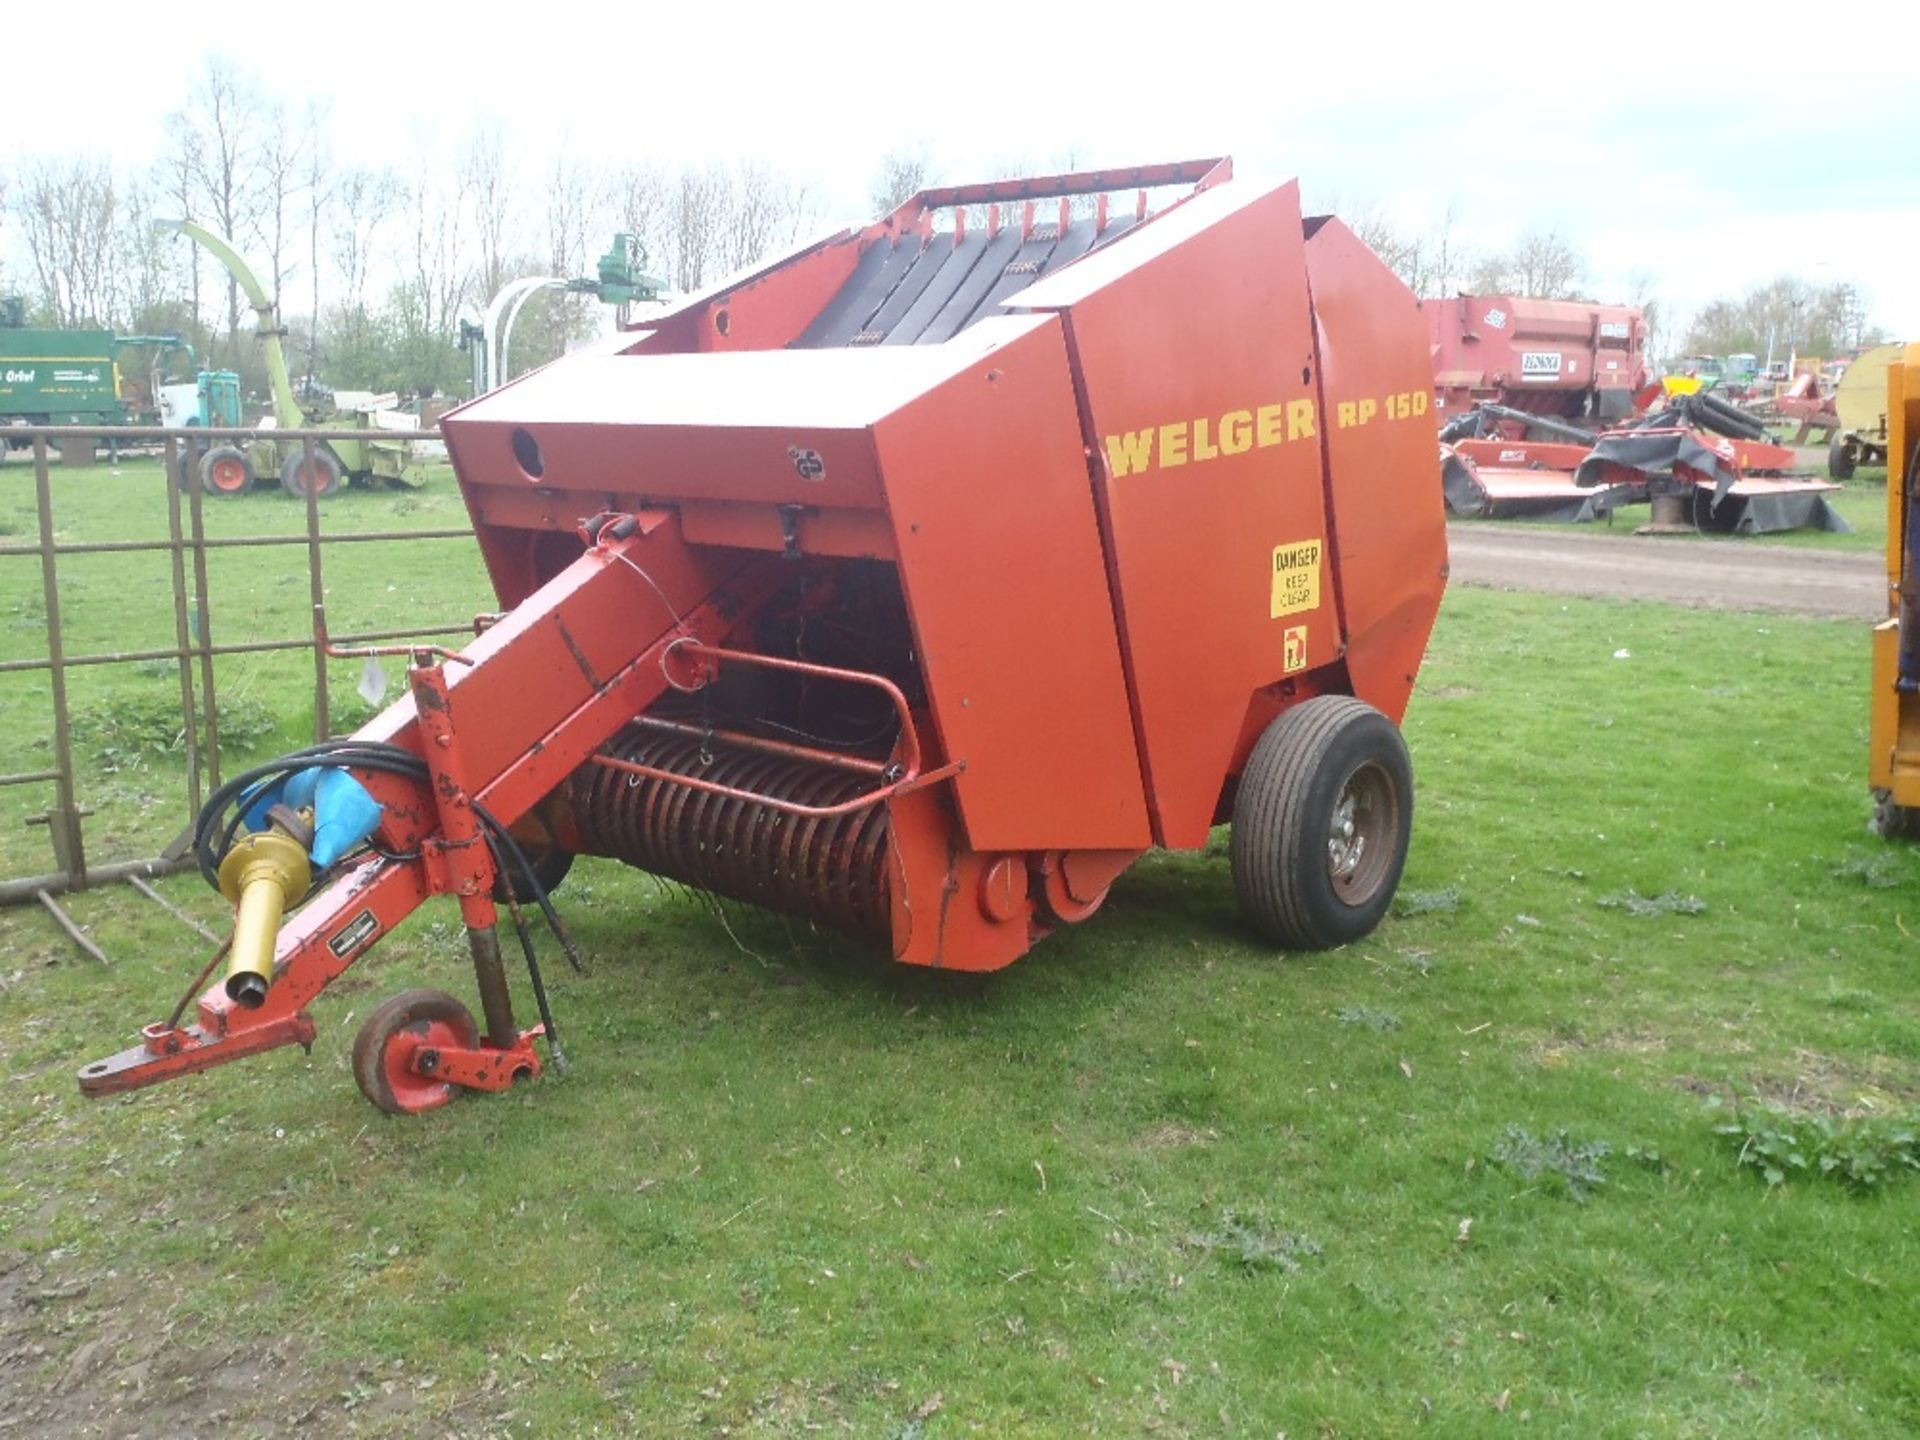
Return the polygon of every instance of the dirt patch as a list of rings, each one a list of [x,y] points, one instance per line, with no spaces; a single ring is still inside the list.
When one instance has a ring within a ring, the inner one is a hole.
[[[1218,1138],[1217,1132],[1210,1130],[1200,1130],[1172,1124],[1163,1124],[1149,1129],[1136,1138],[1138,1148],[1149,1150],[1161,1150],[1208,1145]]]
[[[1451,579],[1461,585],[1601,598],[1653,600],[1702,608],[1797,614],[1829,618],[1877,620],[1885,615],[1885,560],[1875,552],[1822,550],[1730,540],[1587,535],[1483,522],[1448,525]]]
[[[1920,1072],[1913,1064],[1878,1055],[1862,1062],[1846,1062],[1813,1050],[1796,1051],[1792,1073],[1764,1072],[1745,1074],[1733,1082],[1714,1082],[1690,1075],[1675,1077],[1675,1085],[1699,1096],[1750,1097],[1795,1113],[1843,1118],[1894,1113],[1920,1105]]]
[[[234,1433],[255,1437],[353,1433],[362,1427],[341,1400],[350,1387],[307,1363],[294,1341],[285,1338],[266,1345],[210,1346],[190,1335],[159,1293],[149,1292],[114,1272],[82,1275],[57,1262],[0,1251],[0,1435],[7,1440],[73,1440],[78,1437],[124,1440]]]

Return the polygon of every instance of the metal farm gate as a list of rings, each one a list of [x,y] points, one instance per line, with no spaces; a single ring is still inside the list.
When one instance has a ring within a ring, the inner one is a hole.
[[[348,544],[385,544],[470,537],[470,528],[322,532],[319,496],[310,489],[305,496],[305,529],[294,533],[209,536],[201,485],[180,483],[180,446],[212,441],[302,443],[311,468],[316,443],[367,438],[366,430],[316,428],[292,430],[88,426],[12,428],[6,437],[31,443],[37,534],[32,540],[0,541],[0,564],[38,557],[44,610],[44,652],[35,657],[0,659],[0,675],[44,672],[50,680],[51,765],[0,772],[0,786],[48,786],[53,803],[26,823],[45,826],[51,846],[51,867],[38,873],[0,875],[0,905],[39,903],[78,946],[103,963],[108,959],[57,901],[58,895],[123,881],[195,928],[205,930],[147,884],[151,878],[191,867],[188,834],[205,795],[222,782],[219,664],[224,657],[301,650],[312,652],[315,741],[330,737],[329,661],[366,656],[367,648],[474,632],[475,621],[333,636],[328,631],[323,566],[327,547]],[[181,834],[158,854],[91,860],[85,824],[92,812],[82,804],[68,691],[69,674],[82,667],[171,662],[177,673],[185,785],[181,797]],[[166,539],[60,540],[50,472],[51,447],[89,446],[96,439],[118,448],[164,444]],[[62,556],[109,553],[164,552],[170,559],[173,643],[162,648],[72,652],[61,615],[60,572]],[[224,643],[216,638],[217,599],[209,587],[208,552],[228,547],[296,547],[304,550],[311,609],[310,629],[298,635]],[[437,430],[381,430],[383,441],[438,441]]]

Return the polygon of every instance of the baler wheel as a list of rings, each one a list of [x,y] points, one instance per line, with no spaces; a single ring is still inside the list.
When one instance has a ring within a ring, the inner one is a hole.
[[[1828,465],[1830,478],[1836,481],[1846,481],[1854,475],[1858,460],[1858,451],[1854,442],[1845,438],[1836,438],[1830,443]]]
[[[1399,730],[1379,711],[1351,697],[1323,696],[1304,701],[1276,718],[1260,736],[1240,777],[1235,799],[1229,853],[1236,894],[1244,915],[1266,939],[1288,950],[1329,949],[1361,939],[1375,928],[1390,906],[1403,869],[1410,835],[1413,795],[1410,759]]]
[[[393,1115],[413,1115],[437,1108],[452,1100],[460,1087],[414,1073],[409,1067],[410,1056],[422,1043],[441,1047],[474,1048],[480,1036],[472,1013],[452,995],[433,989],[413,989],[394,996],[375,1009],[358,1032],[352,1052],[352,1071],[362,1092],[378,1109]]]

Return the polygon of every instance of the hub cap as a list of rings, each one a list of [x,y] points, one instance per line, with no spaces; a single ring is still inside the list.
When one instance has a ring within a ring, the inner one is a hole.
[[[1347,905],[1363,906],[1374,898],[1389,873],[1398,826],[1397,801],[1391,779],[1380,765],[1368,761],[1357,768],[1346,780],[1332,809],[1327,845],[1329,873],[1335,895]]]

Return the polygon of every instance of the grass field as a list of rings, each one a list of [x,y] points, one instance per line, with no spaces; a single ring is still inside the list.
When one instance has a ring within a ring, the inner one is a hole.
[[[548,970],[575,1073],[408,1123],[373,1113],[346,1072],[357,1017],[407,984],[471,991],[451,913],[426,911],[320,1002],[320,1041],[112,1103],[81,1102],[71,1076],[167,1008],[201,954],[189,930],[126,891],[76,896],[72,907],[116,960],[107,972],[74,955],[40,913],[1,912],[0,1410],[12,1435],[231,1433],[735,1435],[1224,1435],[1907,1436],[1920,1429],[1920,1182],[1860,1186],[1789,1165],[1771,1187],[1704,1106],[1710,1094],[1767,1098],[1805,1120],[1893,1125],[1920,1108],[1920,1016],[1912,960],[1920,857],[1864,834],[1865,634],[1844,625],[1456,590],[1449,598],[1407,725],[1421,794],[1401,912],[1368,942],[1331,955],[1274,956],[1236,921],[1224,853],[1150,856],[1119,882],[1103,912],[990,979],[891,970],[837,940],[737,906],[714,912],[619,866],[583,861],[559,898],[593,962],[590,977]],[[418,571],[343,549],[329,601],[367,625],[414,613],[458,617],[485,599],[467,546]],[[87,796],[128,844],[175,825],[176,762],[137,752]],[[266,551],[231,555],[238,628],[298,629],[307,596]],[[311,708],[309,666],[276,658],[233,679],[275,722],[262,750],[293,744]],[[74,622],[111,637],[167,594],[74,567]],[[414,496],[351,495],[328,503],[330,525],[445,524],[459,512],[446,487]],[[75,535],[135,525],[142,478],[63,479]],[[90,696],[109,717],[170,676],[130,672]],[[0,571],[0,615],[30,613],[37,570]],[[35,735],[28,683],[6,676],[6,733]],[[293,523],[294,507],[263,495],[216,524]],[[215,924],[218,900],[186,877],[165,892]],[[20,525],[18,475],[0,476],[0,523]]]

